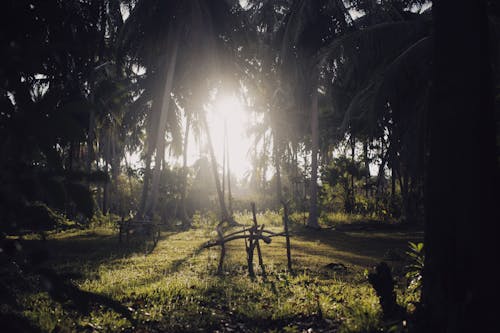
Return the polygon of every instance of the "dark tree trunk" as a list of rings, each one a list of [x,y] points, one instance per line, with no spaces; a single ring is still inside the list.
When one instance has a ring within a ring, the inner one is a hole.
[[[103,215],[107,215],[109,208],[109,195],[110,187],[109,166],[109,162],[111,159],[111,142],[112,138],[110,134],[110,129],[108,128],[106,132],[105,140],[104,155],[104,161],[105,165],[104,167],[104,171],[108,178],[104,184],[103,189],[102,211]]]
[[[190,221],[187,214],[186,207],[187,180],[188,174],[187,159],[188,143],[190,126],[191,118],[191,114],[187,112],[186,118],[186,122],[184,135],[183,154],[183,164],[182,173],[183,171],[182,177],[181,202],[180,212],[181,216],[184,226],[190,226]]]
[[[424,311],[423,332],[494,332],[498,316],[493,305],[498,302],[498,275],[494,272],[498,256],[498,201],[498,169],[495,150],[495,119],[491,79],[491,69],[488,62],[488,41],[487,20],[484,1],[464,2],[445,0],[433,3],[434,27],[434,65],[433,98],[430,115],[430,131],[426,207],[425,243],[426,251],[422,298]],[[489,329],[478,330],[481,325],[488,325]]]
[[[354,170],[355,164],[355,138],[354,133],[351,133],[350,143],[351,147],[351,160],[352,166],[350,182],[349,198],[350,204],[349,203],[350,209],[351,210],[347,213],[351,213],[354,211],[355,205],[355,168]]]
[[[94,161],[94,157],[95,153],[94,152],[95,130],[95,113],[93,109],[92,108],[89,112],[89,125],[87,141],[86,171],[89,175],[92,170],[92,162]],[[90,186],[90,182],[86,185]]]
[[[151,110],[150,117],[151,117],[147,131],[147,138],[146,153],[144,159],[145,165],[143,179],[143,185],[142,190],[141,197],[137,214],[139,218],[143,218],[146,213],[146,206],[148,201],[149,195],[149,191],[152,173],[151,166],[152,157],[155,150],[155,141],[157,134],[158,130],[158,126],[159,110],[157,111],[158,107],[162,104],[160,99],[155,99]]]
[[[300,202],[301,198],[299,190],[299,184],[300,178],[299,174],[298,157],[298,144],[295,142],[293,145],[293,197],[293,201],[295,205],[295,210],[298,207]]]
[[[227,124],[226,121],[224,125],[225,127],[225,142],[226,152],[227,170],[227,174],[228,194],[228,212],[232,217],[233,215],[232,200],[231,179],[230,181],[231,174],[229,152],[229,148],[227,132]]]
[[[363,155],[365,171],[365,197],[368,198],[369,196],[369,187],[370,171],[369,166],[368,149],[369,141],[370,140],[366,139],[363,143]]]
[[[393,202],[395,201],[396,189],[396,171],[397,170],[393,169],[391,171],[391,201]]]
[[[164,163],[165,157],[166,141],[163,134],[163,141],[157,143],[155,158],[155,164],[152,175],[151,190],[151,198],[149,202],[146,206],[147,207],[146,211],[148,215],[152,217],[156,209],[157,204],[159,196],[161,173],[164,167],[165,161]]]
[[[108,179],[104,184],[103,194],[102,201],[102,211],[103,215],[107,215],[107,213],[109,209],[108,205],[109,199],[109,190],[110,182]],[[108,174],[109,172],[109,164],[107,160],[105,162],[105,173]]]
[[[226,195],[225,196],[226,183],[226,167],[227,147],[227,143],[226,139],[227,135],[227,130],[226,121],[224,124],[223,147],[222,158],[222,189],[221,187],[222,192],[222,196],[225,201]]]
[[[318,174],[317,176],[318,166],[319,135],[318,130],[318,94],[317,89],[315,86],[312,91],[311,98],[312,102],[311,109],[311,166],[310,194],[310,198],[309,215],[307,223],[307,226],[312,228],[319,229],[318,216],[317,196],[318,188],[317,182]]]
[[[401,167],[401,163],[398,162],[397,169],[396,168],[400,187],[400,191],[402,200],[402,216],[404,222],[409,222],[413,217],[411,211],[410,204],[411,206],[409,178],[408,171],[403,167]]]
[[[266,136],[264,133],[263,140],[263,148],[261,160],[262,168],[262,183],[261,190],[265,191],[266,190],[267,178],[267,143]]]
[[[146,205],[148,197],[149,190],[149,186],[151,175],[151,162],[153,150],[151,147],[148,147],[145,158],[145,167],[143,179],[143,185],[140,203],[139,202],[138,214],[137,214],[140,218],[144,217]]]
[[[153,214],[158,200],[159,190],[159,183],[161,172],[161,165],[163,165],[165,145],[165,136],[170,108],[171,100],[170,96],[172,91],[175,71],[177,61],[178,41],[177,31],[172,28],[171,27],[168,36],[168,44],[171,48],[169,54],[168,64],[166,68],[165,82],[164,86],[158,126],[158,131],[156,134],[156,145],[155,165],[153,173],[151,188],[151,199],[147,211],[151,215]]]
[[[281,160],[279,145],[280,145],[280,140],[279,136],[278,131],[279,130],[275,129],[273,131],[273,151],[274,163],[276,174],[275,173],[276,181],[276,188],[277,204],[281,203],[282,199],[282,192],[281,171],[280,159]]]
[[[389,151],[385,149],[385,145],[383,140],[382,138],[381,145],[381,150],[380,154],[381,162],[379,166],[377,178],[376,189],[376,196],[377,206],[379,201],[383,194],[383,180],[385,180],[385,167],[388,161],[389,157]]]

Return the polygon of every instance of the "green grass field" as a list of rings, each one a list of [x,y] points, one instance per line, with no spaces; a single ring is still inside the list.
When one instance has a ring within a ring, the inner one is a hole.
[[[256,280],[248,278],[244,240],[229,242],[223,275],[216,275],[220,247],[204,249],[203,245],[210,239],[215,239],[214,222],[202,217],[197,220],[195,228],[187,231],[162,231],[160,240],[151,254],[145,256],[142,242],[133,236],[128,244],[118,242],[117,230],[107,227],[50,234],[46,240],[26,239],[22,243],[25,250],[43,253],[43,249],[48,249],[47,258],[40,266],[53,269],[61,276],[66,276],[82,291],[94,296],[84,311],[78,308],[78,296],[59,299],[40,289],[45,282],[35,274],[19,280],[10,269],[3,267],[3,283],[10,283],[18,303],[14,306],[7,303],[0,308],[3,313],[15,313],[46,332],[206,332],[368,332],[376,330],[380,325],[380,308],[375,293],[367,281],[366,275],[373,265],[383,260],[389,262],[398,281],[398,301],[406,306],[416,297],[405,292],[404,271],[408,241],[421,241],[422,233],[383,225],[366,227],[360,222],[348,224],[339,223],[319,231],[306,229],[298,222],[291,224],[291,246],[294,275],[287,271],[285,241],[283,237],[274,237],[271,244],[261,244],[267,278],[264,280],[255,255]],[[259,223],[276,232],[282,231],[280,217],[276,214],[270,213],[258,216]],[[251,224],[250,215],[236,215],[237,222]]]

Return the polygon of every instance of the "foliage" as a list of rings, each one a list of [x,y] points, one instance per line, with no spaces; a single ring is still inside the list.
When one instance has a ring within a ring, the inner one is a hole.
[[[333,160],[329,165],[324,168],[323,173],[322,181],[329,185],[325,190],[331,192],[327,194],[333,199],[335,199],[334,191],[336,186],[338,188],[338,192],[343,201],[343,208],[346,213],[353,213],[356,209],[356,200],[355,187],[353,189],[354,181],[360,179],[365,176],[366,170],[361,165],[361,163],[354,161],[344,156],[340,156]]]
[[[424,252],[424,244],[420,242],[420,243],[409,242],[409,248],[406,253],[410,260],[410,264],[406,267],[407,271],[405,275],[408,281],[408,293],[414,298],[408,303],[417,303],[420,299],[420,295],[422,288],[422,275],[424,268],[425,255]]]

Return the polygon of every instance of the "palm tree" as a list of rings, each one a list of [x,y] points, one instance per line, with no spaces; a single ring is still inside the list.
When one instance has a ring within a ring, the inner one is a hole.
[[[297,98],[296,104],[310,109],[311,143],[311,168],[309,214],[307,226],[313,228],[319,228],[318,219],[317,196],[318,159],[319,147],[318,121],[319,115],[319,101],[318,90],[320,86],[321,72],[325,59],[322,55],[323,48],[335,41],[338,36],[350,30],[353,23],[345,17],[350,17],[343,3],[336,1],[317,1],[313,2],[301,0],[292,1],[286,25],[281,56],[282,70],[293,73],[293,82],[300,82],[300,86],[295,88],[301,94],[294,94]],[[336,24],[337,28],[332,30],[332,24]]]
[[[429,22],[425,14],[421,15],[405,11],[409,4],[418,6],[426,1],[410,1],[401,6],[395,2],[376,5],[353,1],[352,8],[364,11],[365,15],[358,19],[350,18],[349,12],[342,2],[330,1],[318,2],[294,1],[287,23],[287,32],[284,39],[283,63],[295,69],[295,81],[305,82],[309,89],[307,94],[295,95],[302,97],[302,105],[310,105],[311,127],[311,160],[310,211],[308,226],[317,227],[317,205],[316,192],[318,142],[318,88],[322,86],[322,90],[330,94],[331,100],[321,98],[333,112],[338,113],[335,118],[345,119],[340,125],[328,125],[344,133],[353,131],[357,135],[371,136],[385,115],[380,112],[386,110],[385,104],[390,103],[391,109],[401,113],[405,110],[421,110],[412,114],[420,114],[427,94],[426,85],[422,82],[427,82],[429,45]],[[419,75],[414,75],[415,81],[403,79],[402,72],[410,69]],[[421,120],[417,121],[401,116],[409,124],[420,124]],[[404,126],[402,121],[398,121],[398,126]],[[406,94],[413,97],[400,98]]]

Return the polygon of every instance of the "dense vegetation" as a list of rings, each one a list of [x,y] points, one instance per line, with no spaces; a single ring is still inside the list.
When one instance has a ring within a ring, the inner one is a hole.
[[[0,322],[17,331],[286,331],[470,331],[476,322],[495,318],[482,305],[482,296],[496,297],[482,286],[495,283],[489,261],[493,258],[498,196],[500,61],[500,7],[493,1],[479,1],[469,7],[446,0],[434,5],[428,0],[246,0],[69,0],[61,1],[13,0],[2,3],[0,34],[0,237],[1,287]],[[224,274],[218,274],[212,256],[218,249],[202,247],[208,241],[251,224],[251,203],[257,204],[259,223],[281,233],[285,210],[289,211],[294,272],[287,268],[282,237],[262,246],[267,273],[254,280],[247,278],[244,241],[228,243]],[[235,96],[251,120],[246,126],[250,166],[245,175],[236,175],[227,137],[220,148],[212,136],[219,129],[209,118],[223,95]],[[161,225],[160,239],[153,252],[144,257],[144,238],[132,234],[130,243],[116,243],[119,223],[130,220]],[[397,303],[404,309],[387,315],[385,296],[380,296],[371,267],[388,260],[396,280]],[[475,262],[484,267],[483,285],[469,266]]]

